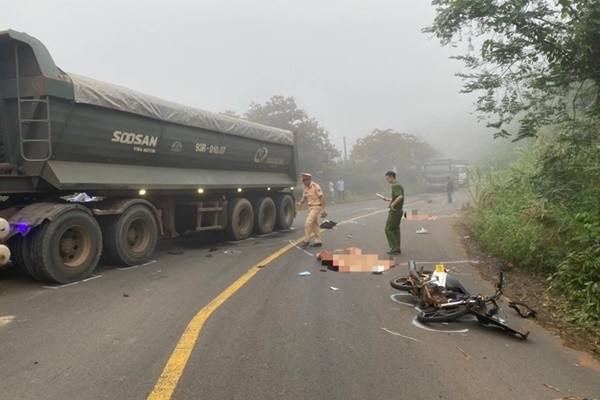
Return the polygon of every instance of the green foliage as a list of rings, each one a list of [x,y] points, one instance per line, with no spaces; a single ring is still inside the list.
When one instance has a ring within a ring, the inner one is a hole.
[[[247,120],[266,125],[296,132],[298,139],[298,166],[301,171],[305,170],[311,172],[317,180],[325,181],[331,179],[335,164],[335,160],[342,155],[329,141],[329,134],[314,118],[310,118],[306,112],[297,107],[294,97],[276,96],[271,97],[265,104],[251,103],[249,110],[243,115]]]
[[[600,223],[598,216],[594,217],[591,213],[585,212],[574,216],[578,223],[579,234],[572,238],[568,247],[574,248],[558,266],[556,272],[548,278],[552,283],[551,288],[568,294],[568,297],[577,302],[580,308],[574,315],[575,319],[580,321],[593,320],[600,320]]]
[[[474,214],[471,219],[476,236],[492,251],[509,262],[533,269],[537,269],[546,256],[546,245],[541,239],[546,235],[545,231],[553,228],[548,226],[549,207],[545,199],[535,192],[530,178],[537,172],[532,161],[536,156],[534,149],[523,149],[520,158],[507,169],[500,171],[485,171],[486,176],[479,178]]]
[[[518,119],[519,125],[515,140],[531,137],[538,138],[535,146],[520,154],[518,160],[509,167],[500,171],[475,171],[476,184],[475,188],[476,206],[468,217],[475,234],[492,250],[508,261],[547,274],[553,288],[564,291],[578,306],[576,320],[598,320],[600,313],[600,205],[600,19],[600,0],[432,0],[436,10],[435,21],[423,31],[434,34],[444,45],[454,45],[462,40],[469,43],[469,51],[455,58],[463,61],[467,71],[457,74],[464,79],[464,92],[480,94],[475,106],[482,117],[495,132],[495,138],[512,136],[507,126]],[[552,126],[553,132],[544,132]]]
[[[518,157],[510,166],[501,170],[479,169],[474,172],[476,197],[475,206],[468,216],[468,222],[477,238],[490,250],[507,261],[546,275],[553,289],[563,291],[577,306],[576,312],[572,313],[577,321],[598,320],[600,315],[600,188],[600,140],[597,133],[579,132],[578,138],[587,137],[584,147],[581,142],[573,143],[561,132],[543,132],[534,145],[519,152]]]
[[[461,41],[468,41],[470,50],[465,54],[454,57],[462,61],[469,72],[458,73],[465,80],[464,93],[476,92],[480,94],[476,106],[482,119],[488,119],[488,126],[496,130],[495,137],[506,137],[512,135],[505,126],[516,118],[521,121],[515,140],[537,136],[541,128],[552,123],[577,123],[583,116],[594,122],[600,119],[600,102],[598,96],[600,85],[600,2],[592,0],[559,0],[554,2],[545,0],[433,0],[432,4],[437,8],[434,22],[423,32],[432,33],[445,45],[453,45]]]

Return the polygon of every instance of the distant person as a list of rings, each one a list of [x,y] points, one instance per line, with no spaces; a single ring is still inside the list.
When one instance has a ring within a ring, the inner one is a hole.
[[[385,226],[385,232],[390,250],[386,253],[391,254],[401,254],[401,234],[400,225],[403,214],[404,193],[404,189],[402,185],[400,185],[396,178],[396,173],[393,171],[388,171],[385,175],[386,181],[391,187],[391,198],[384,197],[383,200],[389,202],[389,211]]]
[[[333,182],[331,181],[330,180],[328,184],[329,188],[330,196],[332,203],[335,199],[335,186]]]
[[[308,204],[308,214],[305,223],[305,234],[301,246],[304,247],[321,247],[322,244],[319,225],[317,221],[319,214],[325,215],[325,199],[320,185],[312,181],[312,177],[310,173],[305,173],[301,173],[301,179],[304,186],[304,190],[302,198],[297,204],[297,208],[306,201]],[[310,244],[311,237],[314,237],[314,242]]]
[[[447,201],[448,203],[452,203],[452,196],[454,189],[454,184],[452,179],[449,175],[447,178],[446,186],[447,194]]]
[[[339,178],[336,183],[338,195],[338,201],[343,202],[341,201],[345,201],[345,184],[343,179],[341,178]]]

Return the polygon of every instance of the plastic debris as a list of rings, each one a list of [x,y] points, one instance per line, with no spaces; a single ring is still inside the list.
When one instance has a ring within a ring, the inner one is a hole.
[[[69,198],[68,197],[68,201],[73,202],[90,202],[97,201],[100,199],[97,197],[91,197],[84,192],[75,195]]]
[[[299,272],[298,275],[301,276],[307,276],[312,274],[308,271],[302,271],[304,272]]]
[[[338,291],[340,289],[332,286],[331,287],[330,285],[330,289],[334,291]]]
[[[423,228],[418,228],[420,229],[417,229],[416,233],[419,234],[425,234],[429,233],[427,229]]]
[[[375,274],[382,274],[385,269],[386,269],[384,265],[374,265],[372,268],[372,272]]]

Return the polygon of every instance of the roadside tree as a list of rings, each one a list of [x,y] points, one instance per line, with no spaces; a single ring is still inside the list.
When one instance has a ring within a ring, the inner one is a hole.
[[[286,97],[275,94],[265,104],[251,103],[249,110],[244,114],[244,118],[250,121],[297,132],[298,136],[298,161],[300,170],[306,170],[312,172],[323,185],[332,177],[336,161],[341,155],[340,151],[335,148],[329,139],[329,134],[325,128],[319,125],[316,119],[309,117],[305,110],[298,108],[294,97]]]
[[[579,117],[596,120],[600,119],[600,102],[598,96],[600,85],[600,2],[587,0],[515,0],[511,1],[495,0],[433,0],[432,5],[436,7],[436,16],[432,25],[423,30],[427,33],[431,33],[439,39],[443,45],[454,45],[465,40],[471,50],[455,58],[463,61],[468,72],[457,74],[465,80],[464,91],[480,93],[476,106],[489,127],[494,128],[496,138],[513,136],[516,140],[528,137],[536,137],[541,127],[550,124],[569,124],[571,129],[564,132],[572,136],[589,136],[589,131],[577,129],[576,120],[582,122]],[[516,134],[509,132],[506,126],[516,118],[520,121]]]
[[[375,129],[371,134],[365,137],[358,139],[351,152],[349,157],[351,185],[357,192],[366,193],[376,192],[385,188],[384,173],[389,170],[395,170],[398,174],[399,179],[403,184],[413,188],[419,185],[421,174],[421,166],[427,160],[433,157],[436,152],[430,145],[420,140],[412,134],[400,133],[390,129],[383,130]]]

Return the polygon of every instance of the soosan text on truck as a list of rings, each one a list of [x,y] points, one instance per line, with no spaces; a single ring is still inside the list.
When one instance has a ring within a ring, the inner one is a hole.
[[[91,274],[101,258],[111,265],[140,265],[152,257],[158,237],[173,237],[188,231],[225,231],[231,240],[243,240],[253,233],[264,234],[290,228],[295,215],[291,189],[296,183],[296,147],[293,132],[252,123],[177,104],[121,87],[65,72],[58,68],[44,45],[29,35],[12,30],[0,31],[0,266],[11,262],[22,273],[37,280],[64,283],[79,280]]]

